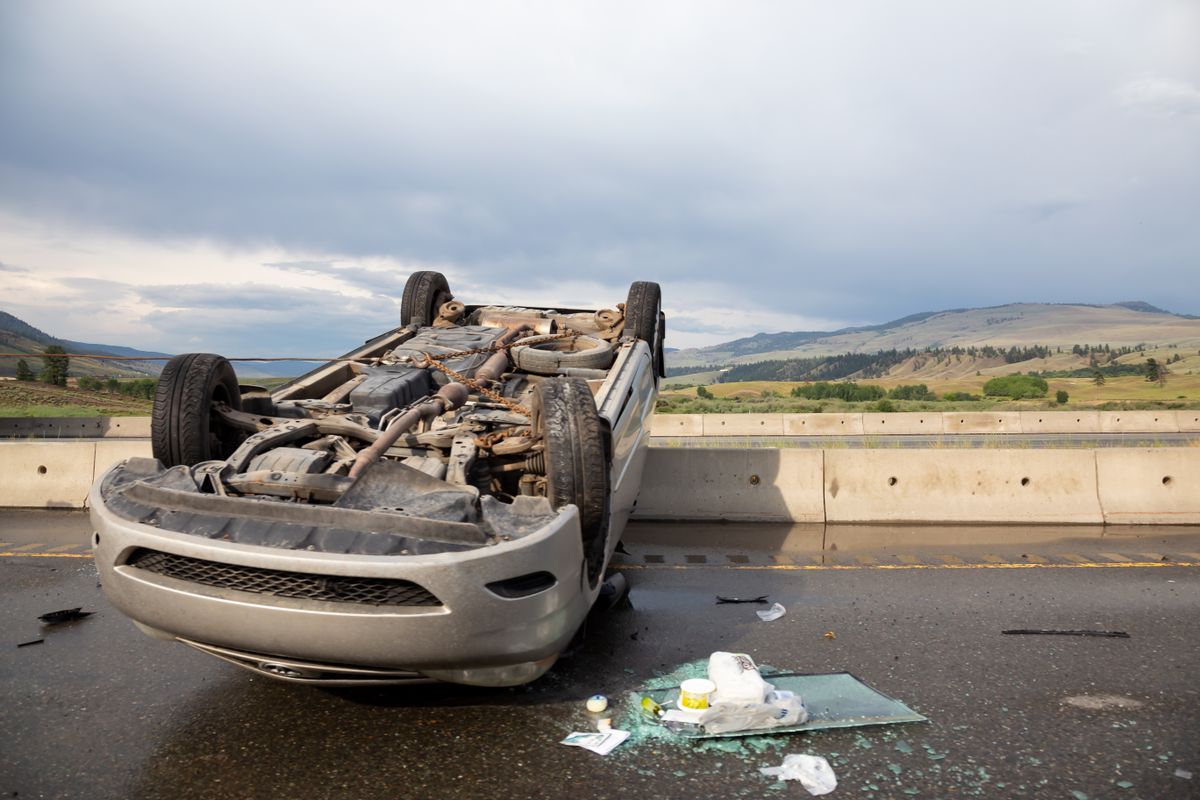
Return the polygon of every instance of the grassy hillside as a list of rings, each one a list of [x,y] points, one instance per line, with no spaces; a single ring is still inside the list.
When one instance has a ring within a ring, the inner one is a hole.
[[[145,416],[150,414],[152,403],[148,400],[142,400],[104,392],[91,392],[72,387],[62,387],[10,380],[0,380],[0,417],[135,416]]]
[[[1107,344],[1113,347],[1176,344],[1183,350],[1200,350],[1200,319],[1156,311],[1138,310],[1138,303],[1111,306],[1015,304],[989,308],[958,310],[916,315],[882,325],[817,335],[810,332],[762,335],[702,349],[681,350],[667,355],[668,367],[731,365],[768,360],[832,355],[849,352],[873,353],[881,350],[992,346],[999,348],[1041,346],[1070,348],[1074,344]]]

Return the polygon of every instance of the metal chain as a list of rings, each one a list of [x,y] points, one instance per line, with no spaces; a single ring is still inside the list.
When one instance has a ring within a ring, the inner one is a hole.
[[[516,403],[483,386],[474,380],[463,375],[448,367],[435,358],[426,353],[424,354],[425,362],[419,366],[430,366],[442,372],[450,377],[501,405],[518,414],[528,417],[532,416],[531,411]]]
[[[443,361],[472,355],[498,352],[504,350],[509,350],[518,345],[525,346],[584,335],[580,332],[569,328],[557,333],[544,335],[466,350],[440,354],[436,357],[427,352],[421,352],[425,362],[417,366],[430,366],[510,410],[525,417],[532,417],[531,411],[491,390],[445,365]]]

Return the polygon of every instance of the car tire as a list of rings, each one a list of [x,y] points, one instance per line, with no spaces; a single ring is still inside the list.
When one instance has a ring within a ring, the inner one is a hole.
[[[588,384],[584,379],[557,377],[538,382],[532,403],[534,429],[542,435],[547,486],[547,498],[555,510],[574,503],[579,509],[583,549],[587,564],[589,584],[595,585],[604,567],[608,523],[609,471],[600,417]]]
[[[518,341],[511,351],[512,360],[518,369],[538,375],[555,375],[562,369],[606,369],[612,365],[615,356],[611,343],[591,336],[581,335],[576,337],[552,340],[526,345]],[[577,347],[581,345],[583,349],[564,350],[559,348],[570,346]]]
[[[663,347],[665,335],[665,316],[661,310],[661,287],[655,282],[638,281],[631,284],[624,310],[625,320],[624,333],[644,341],[650,346],[653,357],[655,373],[660,377],[665,377],[665,363]]]
[[[419,271],[411,274],[406,283],[401,302],[401,326],[411,325],[430,326],[436,320],[443,304],[453,299],[447,280],[442,273],[434,271]]]
[[[159,378],[153,403],[151,434],[153,456],[166,466],[191,465],[210,460],[228,458],[244,438],[238,431],[224,424],[212,410],[213,401],[225,402],[234,410],[241,410],[241,397],[235,372],[229,362],[219,355],[201,353],[176,356],[167,363]]]

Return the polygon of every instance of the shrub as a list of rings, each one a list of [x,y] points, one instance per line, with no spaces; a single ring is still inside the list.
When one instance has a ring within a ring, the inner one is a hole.
[[[34,373],[24,359],[20,359],[17,363],[15,376],[16,380],[30,382],[35,379]]]
[[[896,410],[894,405],[889,399],[880,399],[875,405],[875,411],[883,413],[890,413]]]
[[[981,401],[981,396],[971,394],[964,392],[950,392],[944,394],[942,397],[943,400],[948,402],[961,401]]]
[[[878,400],[886,396],[886,392],[881,387],[870,385],[861,386],[853,382],[830,382],[820,381],[815,383],[800,385],[793,388],[792,396],[815,400],[832,399],[838,399],[849,402],[860,402]]]
[[[918,384],[916,385],[901,385],[894,388],[889,392],[888,396],[893,399],[900,400],[937,400],[936,394],[930,391],[925,384]]]
[[[712,399],[713,397],[712,393],[703,386],[697,386],[696,393],[698,398],[707,399]]]
[[[1044,379],[1037,376],[1016,374],[991,379],[984,384],[983,391],[986,396],[1004,396],[1012,399],[1035,398],[1045,397],[1048,392],[1048,385]]]
[[[1060,405],[1067,404],[1069,397],[1068,392],[1064,390],[1058,390],[1056,393],[1056,403]]]

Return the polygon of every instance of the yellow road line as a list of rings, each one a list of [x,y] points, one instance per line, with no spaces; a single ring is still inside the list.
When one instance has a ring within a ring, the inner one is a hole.
[[[87,546],[88,545],[74,544],[64,545],[48,548],[47,548],[46,552],[55,553],[59,553],[73,551]]]
[[[896,570],[952,570],[975,569],[1066,569],[1089,568],[1147,568],[1170,567],[1200,567],[1200,561],[1192,562],[1127,562],[1039,563],[1010,563],[994,564],[990,563],[920,564],[893,564],[863,565],[841,564],[811,565],[673,565],[619,564],[619,568],[648,569],[668,569],[673,570],[713,568],[732,570],[779,571]]]
[[[20,545],[11,548],[12,551],[19,552],[25,552],[42,549],[45,545],[41,543],[29,543]]]
[[[8,551],[6,552],[0,552],[0,558],[15,558],[19,557],[42,558],[92,558],[91,553],[61,553],[39,552],[22,552]]]

